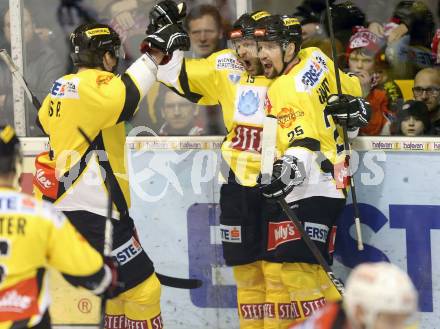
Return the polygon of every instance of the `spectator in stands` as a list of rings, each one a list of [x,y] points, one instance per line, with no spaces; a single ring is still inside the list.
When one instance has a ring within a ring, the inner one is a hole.
[[[384,56],[385,40],[364,28],[360,28],[350,39],[347,51],[348,62],[350,71],[357,74],[369,74],[371,77],[370,91],[367,98],[371,105],[372,111],[371,118],[367,126],[360,129],[360,134],[365,135],[389,135],[390,124],[394,120],[396,112],[403,102],[402,94],[399,88],[395,82],[389,79],[387,71],[388,66]]]
[[[425,68],[418,72],[415,77],[413,91],[414,98],[419,101],[424,102],[427,106],[431,123],[431,134],[436,135],[440,135],[440,73],[439,69],[435,68]]]
[[[433,14],[425,3],[420,0],[405,0],[398,3],[391,18],[389,23],[383,25],[379,23],[375,22],[370,23],[369,28],[374,34],[387,37],[388,46],[386,52],[387,59],[391,64],[396,78],[401,79],[411,79],[420,68],[430,67],[434,63],[431,53],[431,43],[434,33],[434,23]]]
[[[184,22],[184,26],[188,33],[191,41],[192,56],[199,58],[206,58],[214,52],[225,48],[226,44],[224,26],[223,20],[217,8],[211,5],[203,4],[192,8],[186,17]],[[224,135],[225,133],[221,111],[219,106],[207,106],[202,109],[202,114],[205,124],[207,134],[214,135]]]
[[[165,121],[159,131],[159,135],[166,136],[180,136],[203,135],[205,131],[198,121],[198,111],[197,106],[162,85],[160,88],[158,97],[155,105],[158,110],[159,108]]]
[[[325,34],[324,29],[321,23],[322,12],[326,12],[325,11],[326,6],[325,1],[317,0],[304,0],[296,9],[295,13],[293,15],[299,19],[301,24],[302,30],[303,44],[311,38],[322,38]],[[329,1],[332,3],[333,1]]]
[[[411,137],[424,135],[430,133],[430,127],[431,125],[430,121],[428,108],[424,102],[413,100],[405,102],[401,109],[398,113],[398,135],[411,136]]]
[[[64,67],[62,62],[53,49],[41,41],[40,37],[35,32],[35,27],[29,11],[26,7],[23,10],[23,41],[25,45],[25,51],[24,56],[25,60],[24,71],[24,75],[30,88],[38,99],[42,100],[46,95],[53,83],[60,75],[64,74]],[[3,63],[0,63],[1,70],[0,89],[0,113],[5,114],[0,116],[0,120],[2,124],[13,124],[13,106],[12,77]],[[28,130],[27,135],[32,136],[43,136],[43,132],[35,125],[36,114],[36,110],[26,98],[26,117]],[[6,48],[9,52],[10,48],[10,20],[9,9],[8,9],[0,15],[0,27],[2,28],[6,43],[0,46],[0,48]]]
[[[145,37],[145,26],[148,25],[147,18],[148,20],[147,14],[151,8],[153,1],[145,0],[114,0],[109,2],[105,8],[100,14],[100,18],[114,29],[120,37],[124,52],[125,58],[121,61],[119,70],[121,71],[126,69],[139,55],[139,45]]]
[[[184,25],[190,37],[192,50],[195,57],[200,57],[205,58],[214,52],[224,48],[224,44],[222,44],[222,40],[224,40],[224,35],[222,25],[222,18],[217,8],[211,5],[204,4],[192,8],[186,17]]]
[[[89,23],[97,21],[98,17],[98,14],[94,8],[94,7],[88,4],[84,4],[82,0],[60,0],[57,10],[57,15],[58,21],[60,25],[63,29],[66,35],[70,35],[71,32],[78,26],[85,23]]]

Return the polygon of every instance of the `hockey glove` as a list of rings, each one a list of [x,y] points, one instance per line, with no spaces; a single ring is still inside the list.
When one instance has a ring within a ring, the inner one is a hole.
[[[262,192],[263,196],[269,199],[273,199],[284,198],[292,191],[295,186],[302,184],[305,178],[305,172],[303,164],[295,157],[290,155],[283,155],[280,159],[276,160],[273,166],[273,170],[271,180],[269,184],[265,185],[260,184],[259,186]],[[262,179],[261,174],[258,179],[259,184]]]
[[[175,50],[179,49],[185,51],[189,50],[190,46],[190,40],[188,34],[182,29],[177,25],[170,24],[160,28],[160,29],[155,32],[149,35],[145,38],[141,44],[140,49],[142,53],[149,52],[151,48],[157,49],[166,55],[171,55]]]
[[[118,268],[119,265],[113,257],[104,257],[104,262],[106,267],[110,270],[111,276],[111,280],[109,284],[103,293],[104,297],[108,299],[115,298],[120,291],[123,286],[123,283],[119,281]]]
[[[163,26],[170,24],[178,24],[181,28],[184,19],[186,15],[186,3],[182,2],[178,4],[171,0],[165,0],[160,2],[153,7],[149,13],[149,17],[150,23],[146,31],[147,35],[153,33]]]
[[[359,128],[363,127],[367,125],[371,115],[371,108],[369,103],[364,99],[360,97],[356,97],[349,95],[344,94],[338,95],[332,94],[334,95],[330,95],[327,101],[327,105],[325,109],[327,113],[332,115],[334,121],[342,126],[346,126],[348,130],[355,130]]]

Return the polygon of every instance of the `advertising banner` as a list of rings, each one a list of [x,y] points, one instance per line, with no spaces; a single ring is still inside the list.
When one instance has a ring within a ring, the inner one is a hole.
[[[131,195],[132,199],[131,215],[134,219],[144,248],[152,259],[158,272],[170,276],[202,279],[203,287],[191,291],[163,287],[162,311],[165,327],[181,329],[194,328],[210,328],[223,329],[238,328],[238,321],[235,296],[236,291],[231,270],[224,265],[221,246],[222,233],[219,226],[219,189],[222,182],[219,177],[220,151],[220,139],[188,138],[184,140],[168,138],[164,140],[139,139],[128,141]],[[355,265],[368,261],[390,261],[408,272],[420,295],[420,328],[439,328],[440,306],[440,259],[435,256],[440,254],[440,194],[436,192],[440,182],[440,154],[436,152],[438,140],[425,141],[389,140],[383,139],[367,139],[357,143],[356,148],[361,151],[352,154],[352,166],[355,171],[357,194],[360,209],[365,249],[357,252],[353,222],[353,209],[349,201],[340,219],[337,234],[335,271],[343,280]],[[99,302],[85,291],[65,287],[58,279],[53,284],[53,302],[52,311],[54,324],[88,324],[98,322]],[[27,149],[27,175],[24,180],[25,187],[32,171],[32,151]],[[412,143],[411,152],[404,146]]]

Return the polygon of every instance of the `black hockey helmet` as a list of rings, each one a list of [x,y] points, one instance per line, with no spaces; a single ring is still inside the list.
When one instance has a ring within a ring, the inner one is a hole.
[[[254,35],[258,41],[278,41],[284,50],[285,50],[288,44],[292,42],[295,44],[295,55],[299,52],[302,42],[302,30],[301,25],[299,21],[296,17],[289,15],[272,15],[264,18],[258,22],[259,27],[255,29]]]
[[[254,30],[257,26],[258,21],[262,19],[271,15],[268,11],[256,11],[250,14],[246,13],[242,15],[235,21],[229,34],[230,40],[235,40],[243,38],[254,38]]]
[[[321,14],[326,8],[326,1],[322,0],[303,0],[301,4],[297,7],[293,15],[298,18],[301,24],[304,25],[310,23],[321,23]],[[329,3],[331,6],[335,0],[330,0]]]
[[[72,46],[71,57],[75,66],[94,67],[102,67],[102,59],[105,53],[108,52],[118,60],[120,56],[121,41],[117,33],[108,25],[96,23],[86,23],[78,27],[71,33],[70,38],[71,44]]]
[[[16,135],[14,129],[9,125],[4,126],[0,126],[0,174],[7,174],[11,173],[16,172],[16,166],[17,162],[22,162],[22,157],[21,152],[20,143]]]
[[[353,2],[349,1],[345,1],[345,2],[337,4],[331,6],[331,10],[333,26],[334,32],[336,33],[342,30],[349,30],[351,34],[351,29],[356,26],[366,26],[366,17],[364,12],[357,6]],[[323,12],[324,16],[325,26],[328,31],[328,22],[326,12]]]

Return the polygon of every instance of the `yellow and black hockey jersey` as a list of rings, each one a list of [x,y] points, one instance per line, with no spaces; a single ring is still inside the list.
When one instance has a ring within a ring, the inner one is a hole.
[[[252,76],[248,75],[238,60],[233,50],[228,49],[214,53],[205,59],[183,59],[182,53],[175,52],[172,60],[169,64],[159,67],[158,74],[158,80],[174,88],[183,96],[193,102],[203,105],[213,105],[220,104],[222,109],[224,123],[227,130],[227,135],[222,145],[222,156],[241,184],[247,186],[256,186],[256,179],[260,171],[260,161],[262,129],[264,116],[264,104],[267,88],[272,81],[262,76]]]
[[[32,327],[39,323],[49,304],[48,279],[45,268],[49,265],[64,274],[86,280],[103,271],[103,260],[99,253],[89,245],[83,237],[77,232],[64,215],[55,211],[52,205],[44,201],[39,201],[29,196],[17,192],[11,189],[0,188],[0,329]]]
[[[84,210],[106,216],[107,192],[104,182],[104,170],[111,187],[114,204],[113,218],[125,217],[130,207],[130,200],[127,167],[126,169],[125,130],[124,121],[129,120],[137,109],[140,99],[145,95],[150,83],[155,82],[156,66],[145,55],[139,59],[120,77],[105,71],[93,69],[87,69],[75,74],[66,75],[55,82],[49,94],[45,99],[38,113],[38,119],[45,133],[49,136],[51,149],[53,154],[51,159],[47,153],[39,156],[36,163],[37,171],[34,182],[40,191],[62,211]],[[80,127],[94,143],[90,146],[80,132]],[[51,172],[51,168],[55,168],[55,172]]]
[[[290,154],[301,160],[305,166],[306,172],[306,179],[302,185],[298,186],[285,198],[289,202],[313,196],[322,196],[338,198],[344,198],[343,189],[338,189],[336,185],[335,176],[343,174],[344,152],[343,133],[341,128],[336,126],[331,116],[325,110],[327,99],[330,94],[337,94],[336,82],[333,62],[321,51],[317,48],[307,48],[300,51],[298,55],[300,61],[287,73],[276,78],[268,90],[266,106],[266,113],[276,117],[278,121],[277,140],[277,151],[281,154]],[[362,96],[361,86],[358,78],[340,72],[343,93],[355,96]]]

